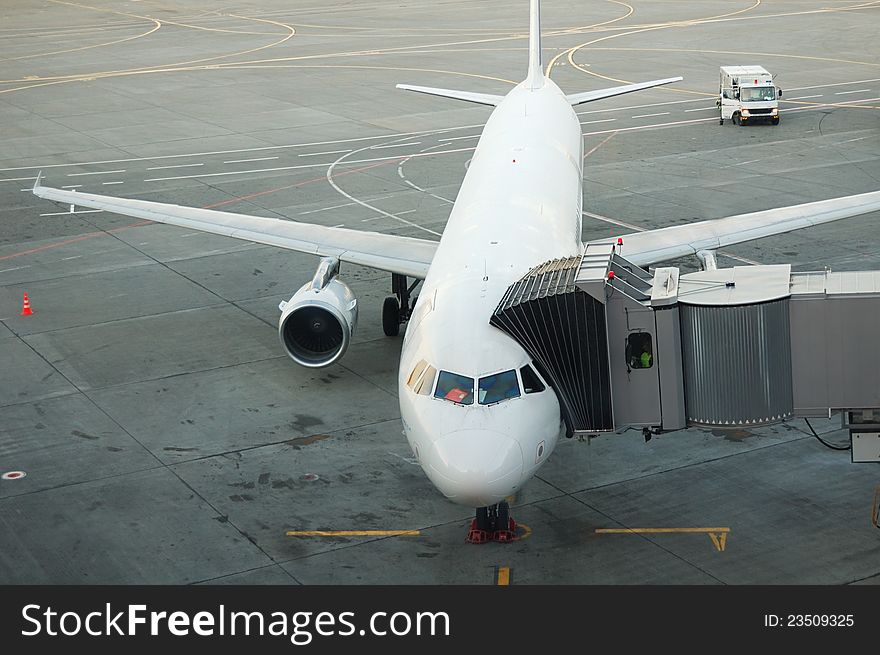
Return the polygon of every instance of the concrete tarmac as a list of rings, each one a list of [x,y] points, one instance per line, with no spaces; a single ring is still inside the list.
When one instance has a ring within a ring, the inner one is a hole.
[[[278,305],[314,274],[315,257],[103,213],[55,206],[28,192],[40,169],[51,186],[434,239],[441,233],[489,108],[394,90],[400,82],[503,94],[526,75],[528,2],[417,1],[394,7],[376,1],[214,3],[22,0],[0,12],[0,473],[23,470],[27,477],[0,481],[0,583],[495,584],[499,568],[508,569],[511,584],[772,584],[880,582],[880,532],[869,520],[880,470],[820,445],[801,419],[771,427],[730,431],[693,429],[644,440],[638,431],[564,442],[513,503],[521,529],[515,544],[465,545],[471,510],[445,501],[410,457],[397,406],[396,370],[401,340],[383,336],[379,310],[391,277],[363,267],[343,266],[343,277],[357,293],[362,313],[352,346],[340,364],[313,372],[289,361],[277,340]],[[585,137],[584,234],[589,239],[880,189],[880,4],[840,0],[685,0],[660,3],[544,0],[544,57],[556,82],[569,93],[681,74],[684,82],[578,107]],[[718,264],[791,262],[795,270],[880,269],[880,215],[875,214],[726,249]],[[715,106],[719,65],[763,64],[785,91],[780,125],[719,126]],[[418,536],[289,537],[287,531],[419,531]],[[829,441],[846,442],[838,417],[812,423]],[[24,291],[36,313],[19,316]],[[695,271],[696,259],[675,263]]]

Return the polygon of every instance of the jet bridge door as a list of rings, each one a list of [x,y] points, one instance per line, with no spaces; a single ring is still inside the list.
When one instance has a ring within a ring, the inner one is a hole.
[[[658,354],[657,331],[654,312],[651,308],[616,290],[610,293],[606,302],[613,408],[615,426],[649,427],[661,425],[660,380]]]

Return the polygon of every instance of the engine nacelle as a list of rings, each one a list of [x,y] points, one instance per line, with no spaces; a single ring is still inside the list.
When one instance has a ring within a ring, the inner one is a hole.
[[[312,368],[325,367],[339,360],[347,350],[357,323],[357,301],[351,289],[334,274],[338,269],[338,262],[324,259],[313,280],[302,287],[288,301],[278,306],[282,311],[279,323],[279,334],[281,342],[289,356],[300,365]]]

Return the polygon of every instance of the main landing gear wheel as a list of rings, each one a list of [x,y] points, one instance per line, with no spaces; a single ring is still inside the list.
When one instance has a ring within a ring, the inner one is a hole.
[[[477,508],[475,517],[471,523],[466,542],[473,544],[483,544],[491,540],[501,543],[508,543],[513,541],[516,529],[516,523],[510,516],[509,505],[505,500],[494,506]]]
[[[421,282],[418,278],[409,284],[406,276],[398,274],[392,274],[392,295],[385,298],[382,310],[382,321],[384,334],[389,337],[398,336],[400,329],[400,325],[410,319],[417,297],[413,297],[412,293]]]
[[[400,327],[400,305],[396,296],[389,296],[384,299],[382,311],[382,322],[384,334],[389,337],[398,336]]]

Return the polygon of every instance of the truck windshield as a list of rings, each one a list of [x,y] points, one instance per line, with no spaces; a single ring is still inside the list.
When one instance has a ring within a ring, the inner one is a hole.
[[[775,87],[769,86],[771,87],[741,87],[740,92],[740,100],[744,102],[765,101],[771,101],[776,99],[776,92]]]

